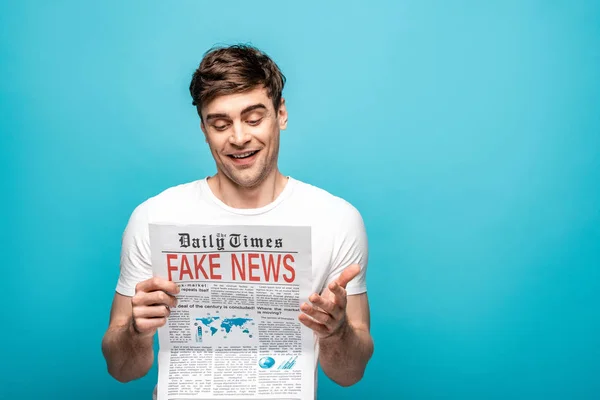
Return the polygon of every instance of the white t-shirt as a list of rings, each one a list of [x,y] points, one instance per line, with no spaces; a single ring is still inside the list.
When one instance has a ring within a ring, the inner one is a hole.
[[[116,291],[124,296],[134,296],[137,283],[152,277],[151,254],[149,240],[149,223],[230,225],[311,226],[311,235],[313,292],[319,293],[347,267],[355,263],[361,265],[361,272],[345,287],[349,296],[366,292],[366,272],[368,261],[368,248],[366,231],[361,215],[350,203],[319,188],[289,177],[288,182],[276,200],[264,207],[252,209],[236,209],[228,206],[218,199],[209,188],[206,178],[172,187],[140,204],[132,214],[122,237],[121,268]],[[315,338],[315,377],[317,376],[318,348]]]

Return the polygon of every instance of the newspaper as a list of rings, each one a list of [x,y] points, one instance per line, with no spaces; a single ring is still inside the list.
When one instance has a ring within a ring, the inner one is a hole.
[[[314,348],[312,331],[299,322],[300,305],[311,295],[311,227],[172,225],[150,224],[150,240],[154,275],[179,283],[178,305],[173,308],[165,326],[158,329],[159,340],[157,400],[216,399],[314,399]]]

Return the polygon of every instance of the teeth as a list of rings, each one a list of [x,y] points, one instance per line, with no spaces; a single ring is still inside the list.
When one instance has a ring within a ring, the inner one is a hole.
[[[255,151],[251,151],[249,152],[237,155],[233,155],[231,156],[238,159],[240,158],[244,158],[249,156],[255,153]]]

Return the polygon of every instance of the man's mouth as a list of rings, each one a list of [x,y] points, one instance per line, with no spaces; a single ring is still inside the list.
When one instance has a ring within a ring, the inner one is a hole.
[[[230,154],[229,157],[236,159],[243,159],[248,158],[254,155],[259,151],[257,150],[253,151],[249,151],[244,153],[234,154]]]

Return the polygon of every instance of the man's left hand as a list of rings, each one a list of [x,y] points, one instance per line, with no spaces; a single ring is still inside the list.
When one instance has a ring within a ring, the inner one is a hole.
[[[322,296],[316,293],[311,294],[309,301],[313,304],[303,303],[300,308],[304,314],[300,314],[299,319],[304,325],[312,329],[320,339],[336,336],[341,336],[348,326],[348,322],[346,316],[346,309],[347,301],[346,286],[360,271],[360,265],[354,264],[346,268],[335,281],[331,282],[328,286],[328,290]]]

